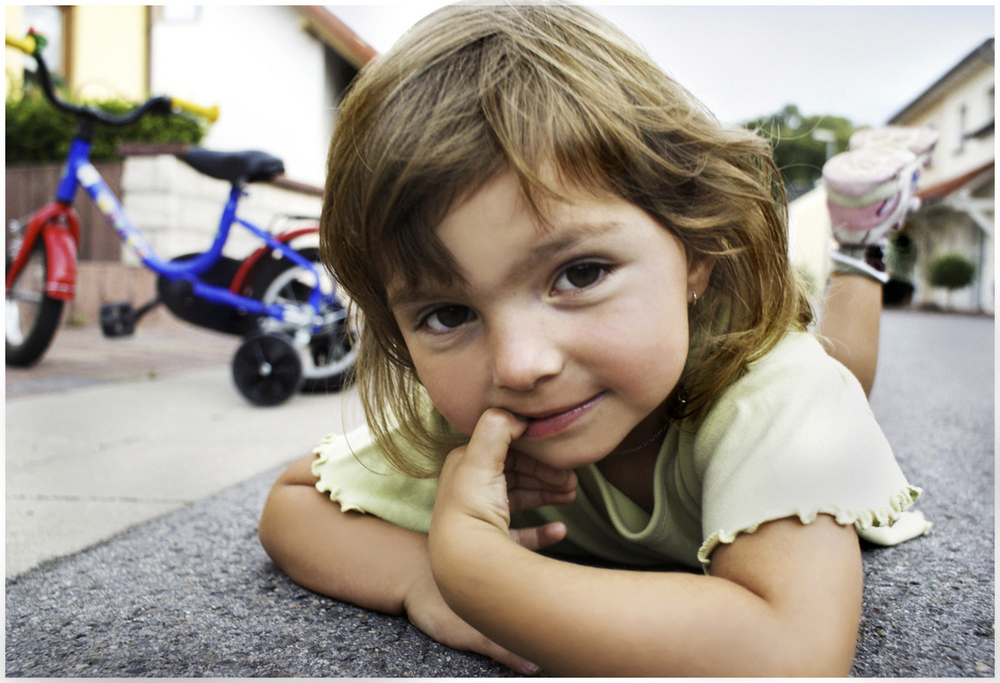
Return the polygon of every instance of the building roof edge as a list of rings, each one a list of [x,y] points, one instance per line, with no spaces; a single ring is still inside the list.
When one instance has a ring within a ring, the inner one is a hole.
[[[994,40],[992,36],[976,48],[923,92],[890,118],[887,123],[892,124],[905,123],[908,118],[922,110],[941,97],[949,84],[977,62],[982,61],[992,64],[994,60]]]
[[[320,40],[334,50],[353,66],[359,69],[372,59],[378,55],[377,51],[365,41],[341,20],[328,10],[321,6],[293,6],[306,24],[306,28]]]

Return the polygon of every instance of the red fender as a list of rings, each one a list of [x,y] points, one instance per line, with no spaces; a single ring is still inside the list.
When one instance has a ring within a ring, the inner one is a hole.
[[[265,245],[254,252],[243,261],[232,281],[230,291],[238,295],[243,295],[261,259],[271,253],[271,247]],[[310,227],[282,233],[274,237],[280,242],[287,243],[298,236],[318,232],[318,227]]]
[[[48,268],[46,284],[46,293],[50,298],[66,301],[73,300],[75,293],[75,283],[77,268],[77,243],[70,231],[62,225],[54,223],[49,223],[44,226],[42,231],[45,242],[48,264]]]
[[[7,292],[20,273],[39,234],[45,241],[47,257],[47,270],[46,293],[50,297],[61,300],[71,300],[75,292],[77,249],[80,233],[79,219],[74,209],[68,205],[57,202],[42,209],[34,215],[28,224],[20,251],[8,271],[6,281]]]

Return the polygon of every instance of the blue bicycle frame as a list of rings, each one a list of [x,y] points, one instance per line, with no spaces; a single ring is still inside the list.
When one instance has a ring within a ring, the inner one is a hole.
[[[287,245],[275,239],[271,234],[236,216],[239,199],[245,194],[241,187],[233,186],[220,220],[219,228],[209,250],[189,260],[181,261],[165,261],[158,257],[148,240],[129,218],[118,200],[90,161],[91,144],[77,137],[72,143],[66,166],[57,191],[57,200],[70,205],[78,189],[81,185],[123,241],[133,250],[144,265],[154,272],[172,281],[185,280],[191,284],[193,294],[209,301],[244,310],[254,315],[264,315],[286,323],[286,308],[277,304],[265,305],[259,301],[236,294],[227,289],[202,282],[197,278],[219,261],[233,223],[238,223],[293,262],[312,273],[316,283],[309,296],[308,302],[315,314],[322,310],[323,296],[314,264]],[[313,322],[314,328],[319,329],[319,322]]]

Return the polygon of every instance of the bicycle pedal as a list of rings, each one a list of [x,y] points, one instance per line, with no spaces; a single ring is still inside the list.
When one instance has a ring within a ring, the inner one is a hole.
[[[101,305],[100,311],[100,323],[103,336],[111,338],[129,336],[134,335],[137,316],[132,304],[128,302]]]

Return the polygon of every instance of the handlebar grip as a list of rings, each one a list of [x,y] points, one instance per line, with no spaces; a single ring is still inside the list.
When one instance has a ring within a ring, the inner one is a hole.
[[[9,35],[5,35],[5,44],[21,51],[28,55],[33,55],[35,52],[37,42],[33,36],[29,34],[23,38],[17,38]]]
[[[206,107],[199,105],[177,98],[171,98],[171,104],[173,108],[183,110],[202,117],[212,123],[216,121],[219,115],[219,108],[217,105],[210,107]]]

